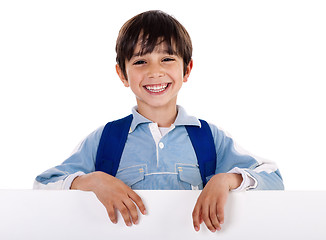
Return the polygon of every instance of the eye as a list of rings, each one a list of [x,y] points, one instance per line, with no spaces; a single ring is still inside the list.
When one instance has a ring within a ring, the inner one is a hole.
[[[135,65],[141,65],[146,63],[146,61],[142,60],[137,60],[137,61],[132,64]]]
[[[175,59],[173,58],[167,57],[165,58],[161,61],[166,62],[175,61]]]

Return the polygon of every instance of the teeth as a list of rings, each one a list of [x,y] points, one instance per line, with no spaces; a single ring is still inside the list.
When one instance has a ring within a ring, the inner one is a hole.
[[[150,91],[152,92],[156,92],[155,93],[164,91],[168,85],[167,82],[166,84],[154,85],[146,85],[145,88]]]

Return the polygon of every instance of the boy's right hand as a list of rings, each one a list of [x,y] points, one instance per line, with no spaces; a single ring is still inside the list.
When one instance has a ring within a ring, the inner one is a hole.
[[[144,216],[146,213],[146,209],[141,198],[129,187],[125,183],[118,179],[110,175],[103,172],[98,171],[80,176],[74,179],[71,186],[71,189],[76,189],[86,191],[93,191],[102,204],[104,205],[108,213],[110,219],[113,223],[117,223],[117,217],[115,209],[119,210],[127,226],[131,226],[132,223],[137,224],[138,222],[138,217],[137,206],[141,212]]]

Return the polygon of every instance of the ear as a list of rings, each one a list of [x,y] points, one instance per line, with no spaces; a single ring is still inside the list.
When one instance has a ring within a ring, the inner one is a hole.
[[[119,65],[117,63],[116,66],[116,71],[120,79],[124,85],[125,87],[129,87],[129,83],[127,79],[125,77]]]
[[[193,59],[191,59],[186,69],[186,70],[185,74],[183,78],[183,82],[187,82],[191,72],[193,65]]]

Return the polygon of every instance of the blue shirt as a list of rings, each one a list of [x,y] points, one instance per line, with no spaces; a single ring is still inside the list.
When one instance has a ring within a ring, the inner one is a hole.
[[[197,118],[187,115],[185,111],[182,107],[178,106],[178,114],[175,121],[163,137],[157,125],[141,115],[137,111],[134,107],[132,111],[133,118],[116,177],[121,180],[133,189],[146,189],[150,190],[169,189],[202,189],[203,185],[197,162],[197,158],[185,128],[186,125],[191,125],[200,126],[200,122]],[[283,189],[282,179],[278,170],[274,163],[262,161],[236,149],[232,139],[212,124],[210,125],[216,149],[217,157],[217,163],[215,173],[230,172],[235,172],[243,175],[244,180],[243,184],[244,188],[265,189]],[[42,188],[48,186],[57,186],[53,188],[69,188],[74,177],[95,171],[95,162],[98,145],[104,126],[102,126],[88,136],[71,156],[61,164],[44,172],[36,178],[36,183],[33,188]]]

